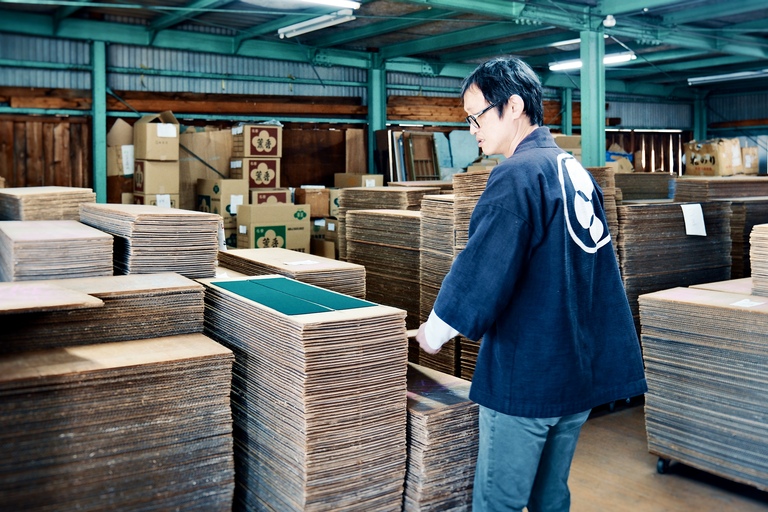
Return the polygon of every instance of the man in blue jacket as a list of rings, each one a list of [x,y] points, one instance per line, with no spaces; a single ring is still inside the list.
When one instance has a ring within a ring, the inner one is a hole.
[[[647,390],[640,348],[607,226],[601,189],[578,161],[558,147],[543,122],[542,90],[538,77],[524,62],[513,58],[498,58],[480,65],[462,84],[462,97],[470,129],[485,155],[503,154],[507,159],[494,168],[472,215],[468,245],[457,257],[444,281],[428,321],[419,328],[417,339],[424,352],[433,353],[458,333],[482,342],[469,397],[480,405],[480,437],[473,498],[473,511],[568,511],[571,505],[567,481],[580,429],[593,407],[642,394]]]

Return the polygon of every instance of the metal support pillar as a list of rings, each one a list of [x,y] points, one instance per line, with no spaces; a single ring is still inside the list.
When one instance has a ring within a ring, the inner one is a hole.
[[[93,155],[92,159],[93,171],[93,189],[96,194],[96,201],[100,203],[106,203],[107,199],[106,186],[107,168],[106,117],[106,44],[102,41],[93,41],[92,46],[91,61],[92,67],[91,79],[92,99],[92,133]]]
[[[382,59],[377,55],[373,53],[371,64],[368,70],[368,135],[367,139],[368,143],[368,173],[376,173],[375,162],[375,157],[376,140],[375,131],[386,128],[387,106],[386,70]]]
[[[605,129],[605,72],[603,60],[605,52],[605,45],[602,29],[594,31],[580,31],[581,40],[580,53],[582,64],[580,77],[581,83],[581,126],[582,162],[585,167],[596,167],[605,165],[606,142]]]
[[[573,90],[570,88],[563,88],[561,98],[561,129],[563,134],[568,135],[573,135]]]
[[[697,94],[696,98],[693,105],[693,136],[695,140],[702,141],[707,139],[707,122],[706,99],[703,94]]]

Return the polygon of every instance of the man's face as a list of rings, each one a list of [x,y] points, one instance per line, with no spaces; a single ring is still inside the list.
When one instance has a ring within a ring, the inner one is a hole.
[[[511,128],[508,123],[504,123],[504,117],[499,118],[497,108],[492,108],[476,118],[479,128],[470,125],[470,131],[476,138],[480,149],[485,155],[506,154],[509,149],[508,140]],[[473,85],[465,93],[463,99],[463,106],[468,115],[476,116],[490,105],[477,87]]]

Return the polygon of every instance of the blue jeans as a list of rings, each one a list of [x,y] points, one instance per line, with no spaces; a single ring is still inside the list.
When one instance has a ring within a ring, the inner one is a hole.
[[[567,483],[571,464],[581,427],[587,419],[590,411],[567,416],[551,418],[527,418],[505,415],[480,405],[479,422],[479,447],[473,491],[473,511],[521,511],[527,506],[529,512],[561,512],[570,510],[570,494]]]

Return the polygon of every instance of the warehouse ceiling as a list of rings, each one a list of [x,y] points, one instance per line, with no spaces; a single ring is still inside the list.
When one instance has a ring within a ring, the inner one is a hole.
[[[583,31],[604,31],[605,55],[628,54],[634,58],[624,63],[606,64],[606,91],[692,97],[697,90],[753,90],[768,87],[768,27],[768,3],[764,0],[646,0],[642,1],[622,0],[361,0],[359,8],[330,7],[304,0],[155,0],[134,2],[127,0],[78,1],[34,0],[25,2],[0,0],[0,31],[45,36],[151,46],[304,62],[322,66],[342,65],[418,73],[423,75],[463,77],[481,61],[499,55],[517,55],[535,68],[547,86],[579,88],[578,70],[549,71],[550,63],[579,59],[579,37]],[[280,37],[279,29],[326,15],[351,18],[342,23],[295,36]],[[689,79],[718,76],[715,83],[691,84]]]

